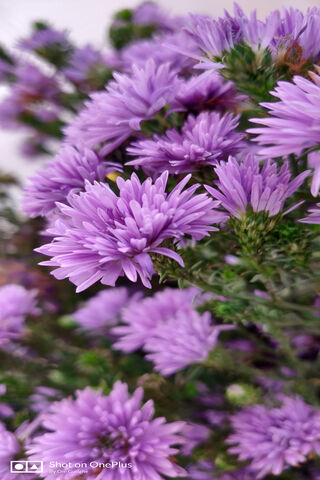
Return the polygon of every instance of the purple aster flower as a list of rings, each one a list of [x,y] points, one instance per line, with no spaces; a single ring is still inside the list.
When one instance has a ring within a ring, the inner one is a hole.
[[[84,189],[85,181],[93,182],[96,180],[103,180],[106,175],[117,168],[114,164],[103,162],[99,156],[92,150],[65,145],[53,160],[49,161],[44,169],[37,172],[36,175],[30,178],[30,184],[26,187],[22,205],[23,211],[30,217],[42,216],[46,215],[56,208],[56,202],[66,202],[68,194],[72,191],[80,191]]]
[[[18,338],[23,334],[25,318],[28,315],[36,315],[40,313],[40,311],[36,306],[36,302],[35,298],[36,294],[35,290],[28,291],[20,285],[11,284],[0,287],[0,346]]]
[[[320,144],[320,76],[312,72],[310,72],[313,82],[303,77],[297,76],[293,78],[294,83],[280,81],[275,90],[270,93],[281,100],[277,102],[268,102],[260,104],[268,109],[271,116],[259,118],[252,118],[250,122],[261,124],[262,127],[248,129],[248,132],[259,135],[253,140],[263,146],[259,153],[271,157],[285,156],[293,153],[300,156],[304,149]]]
[[[35,388],[34,393],[29,397],[31,410],[35,412],[40,413],[47,411],[51,405],[53,401],[54,401],[61,397],[61,393],[57,389],[49,387],[43,386],[39,386]]]
[[[147,173],[159,172],[167,170],[171,173],[175,174],[193,171],[205,166],[214,165],[220,160],[226,158],[231,154],[237,153],[244,145],[243,139],[244,135],[236,130],[238,125],[239,117],[235,117],[230,113],[221,116],[218,112],[208,112],[201,112],[197,117],[190,115],[181,130],[181,133],[174,129],[167,131],[165,135],[161,136],[155,135],[153,140],[149,139],[137,141],[127,148],[127,152],[131,155],[139,156],[135,160],[128,162],[128,165],[141,165]]]
[[[320,203],[318,203],[316,204],[308,210],[308,214],[305,218],[298,220],[303,223],[316,224],[320,224]]]
[[[118,277],[124,275],[135,283],[139,274],[144,285],[150,289],[150,279],[154,271],[150,253],[154,253],[170,257],[183,266],[182,258],[174,250],[160,246],[167,238],[177,241],[188,235],[198,241],[211,232],[217,230],[212,224],[220,221],[222,215],[213,209],[218,205],[204,194],[194,195],[200,185],[194,185],[182,191],[191,176],[185,177],[168,195],[165,190],[169,173],[165,172],[153,184],[150,177],[141,184],[135,173],[126,181],[118,176],[119,197],[107,185],[100,183],[86,184],[86,191],[79,194],[69,194],[68,199],[70,205],[56,204],[64,217],[56,221],[55,226],[48,233],[56,237],[52,243],[42,246],[38,251],[53,258],[42,265],[59,267],[52,273],[57,279],[67,278],[78,287],[77,292],[84,290],[97,281],[113,286]]]
[[[99,391],[94,391],[88,387],[84,390],[77,392],[75,399],[70,398],[54,403],[49,411],[45,416],[43,424],[50,432],[39,436],[35,439],[29,451],[31,458],[44,460],[44,480],[52,479],[53,475],[49,473],[49,463],[53,458],[60,463],[68,462],[77,463],[86,462],[95,472],[97,480],[116,480],[120,475],[123,480],[159,480],[164,475],[171,478],[185,475],[184,470],[171,461],[169,457],[173,456],[178,450],[172,446],[183,442],[179,434],[183,426],[183,422],[166,423],[164,418],[152,418],[154,414],[153,402],[151,400],[142,406],[143,390],[139,388],[129,396],[127,385],[120,382],[116,382],[110,394],[106,397]],[[74,473],[62,473],[60,479],[72,479],[78,476],[76,467]],[[118,468],[99,468],[97,464],[110,464],[117,461]]]
[[[97,82],[100,78],[102,76],[106,78],[111,67],[108,63],[107,58],[99,51],[95,49],[89,44],[83,47],[75,49],[68,59],[68,65],[62,70],[67,79],[79,87],[79,88],[87,90],[101,87]],[[94,78],[98,75],[98,79]]]
[[[58,31],[48,27],[47,28],[39,29],[32,33],[32,35],[28,38],[24,39],[19,42],[19,47],[24,50],[31,51],[36,51],[43,48],[52,47],[63,47],[65,50],[68,46],[70,48],[71,46],[68,39],[68,33],[65,31]]]
[[[94,147],[102,143],[101,154],[106,155],[118,147],[133,134],[141,130],[141,122],[152,119],[154,115],[171,101],[177,91],[180,81],[171,69],[169,64],[164,64],[158,67],[151,58],[145,64],[143,68],[133,65],[132,75],[114,73],[114,81],[109,82],[105,92],[99,92],[91,94],[91,100],[85,103],[85,107],[76,118],[65,130],[68,142],[75,144],[83,142],[87,147]]]
[[[171,104],[171,111],[186,111],[197,112],[203,110],[215,110],[220,111],[231,110],[236,111],[239,106],[245,101],[247,97],[238,93],[234,85],[231,81],[226,81],[216,72],[210,72],[210,76],[206,72],[197,76],[193,76],[183,82],[178,91],[175,98]]]
[[[238,470],[239,469],[229,472],[222,472],[217,469],[210,461],[200,461],[195,465],[189,467],[188,472],[189,474],[188,479],[191,480],[256,480],[256,476],[249,469],[245,468]]]
[[[129,353],[142,347],[149,336],[160,326],[167,323],[171,318],[175,318],[179,312],[183,312],[187,314],[196,306],[204,302],[207,297],[204,295],[200,295],[201,290],[195,287],[191,287],[182,290],[167,288],[151,297],[147,297],[137,302],[134,302],[124,309],[121,316],[122,321],[125,325],[115,327],[112,331],[120,339],[114,344],[114,348],[121,350],[125,353]]]
[[[122,67],[126,72],[130,72],[133,64],[141,68],[146,64],[146,58],[152,58],[157,66],[161,66],[162,64],[169,63],[172,69],[183,74],[190,72],[195,63],[193,59],[180,52],[186,49],[194,55],[198,55],[198,50],[193,41],[183,30],[178,32],[162,35],[157,35],[150,39],[138,41],[131,43],[123,49],[121,53]]]
[[[21,476],[21,472],[17,469],[17,474],[10,472],[10,462],[20,460],[22,455],[20,442],[18,436],[11,432],[6,429],[4,425],[0,421],[0,472],[1,480],[20,480]],[[33,474],[23,474],[23,478],[25,478],[28,480],[32,480],[36,478]]]
[[[17,97],[19,103],[25,105],[40,100],[55,101],[57,96],[59,93],[59,87],[56,78],[53,76],[47,76],[37,67],[29,63],[18,64],[14,72],[16,78],[16,82],[12,90],[13,95]]]
[[[185,456],[189,456],[196,447],[201,444],[205,442],[209,439],[211,433],[209,428],[203,425],[198,424],[194,423],[187,423],[181,431],[181,435],[184,437],[185,441],[181,449],[181,454]]]
[[[132,20],[134,24],[143,25],[153,25],[165,32],[179,30],[184,24],[186,20],[182,17],[170,17],[168,13],[156,4],[150,1],[146,1],[137,7],[133,12]]]
[[[155,370],[159,372],[164,376],[170,375],[194,363],[200,363],[206,360],[211,350],[216,347],[219,335],[221,331],[235,328],[232,326],[226,325],[218,326],[212,325],[211,317],[208,312],[201,315],[198,312],[190,310],[189,312],[179,312],[165,323],[154,329],[147,339],[144,345],[144,350],[147,352],[146,359],[155,363]]]
[[[241,461],[250,460],[250,467],[259,479],[269,474],[280,475],[287,467],[296,466],[306,461],[308,456],[313,453],[320,454],[320,412],[307,404],[300,397],[290,398],[282,395],[282,406],[275,408],[268,408],[262,405],[255,405],[242,410],[234,415],[231,420],[234,433],[228,437],[227,443],[233,445],[228,451],[237,455]]]
[[[249,155],[241,163],[234,158],[230,157],[228,162],[222,162],[214,169],[219,179],[217,183],[218,189],[207,186],[206,188],[213,197],[221,201],[222,206],[233,216],[240,219],[245,213],[249,204],[254,212],[259,212],[263,211],[267,212],[269,217],[275,216],[281,212],[284,206],[286,199],[292,195],[301,185],[310,172],[309,170],[305,171],[290,181],[291,176],[287,161],[283,165],[278,173],[277,164],[273,163],[269,160],[265,162],[261,169],[257,159]]]
[[[308,156],[308,166],[309,168],[313,168],[314,170],[311,186],[311,194],[315,197],[319,195],[320,189],[320,152],[318,151],[313,151],[315,152],[311,152]]]
[[[132,300],[129,296],[128,290],[124,287],[120,287],[101,291],[96,295],[90,299],[79,309],[72,315],[76,322],[80,325],[81,329],[86,331],[90,334],[98,335],[106,334],[110,329],[112,327],[119,323],[120,315],[123,309],[127,307]],[[139,295],[134,297],[138,299]]]

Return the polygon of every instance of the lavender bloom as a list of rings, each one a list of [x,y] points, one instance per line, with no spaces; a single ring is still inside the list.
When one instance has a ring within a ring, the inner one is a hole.
[[[149,401],[141,407],[143,391],[140,387],[131,395],[129,395],[127,385],[120,382],[116,382],[110,394],[106,396],[89,388],[77,392],[75,399],[69,398],[53,404],[50,410],[45,416],[43,424],[50,432],[39,436],[35,439],[29,450],[32,459],[44,460],[44,480],[52,479],[49,470],[49,463],[53,458],[60,463],[67,462],[89,462],[105,463],[120,462],[120,467],[116,469],[104,468],[97,476],[98,480],[116,479],[120,475],[123,480],[160,480],[163,475],[176,478],[185,474],[184,470],[168,459],[178,451],[173,446],[183,442],[182,438],[178,435],[183,426],[183,422],[165,423],[164,417],[152,419],[154,413],[153,402]],[[61,473],[61,479],[73,479],[78,475],[76,467],[74,473]],[[124,468],[127,464],[132,464],[132,468]]]
[[[30,217],[42,216],[46,215],[56,208],[56,202],[66,202],[67,196],[71,191],[77,192],[83,190],[86,180],[92,182],[96,180],[103,180],[108,173],[116,169],[115,165],[103,162],[99,156],[92,150],[65,145],[52,161],[48,162],[46,168],[37,172],[36,175],[30,178],[30,183],[25,189],[25,193],[22,204],[23,211]]]
[[[128,154],[139,156],[135,160],[128,162],[128,165],[141,165],[145,171],[149,173],[167,170],[171,173],[175,174],[193,171],[198,169],[204,166],[215,165],[217,161],[228,157],[228,155],[238,152],[244,145],[243,139],[244,135],[236,130],[239,118],[228,113],[223,116],[216,112],[202,112],[196,117],[190,115],[182,128],[181,133],[174,129],[167,131],[165,135],[161,136],[154,136],[153,140],[146,139],[138,141],[129,146],[127,150]]]
[[[167,288],[151,297],[147,297],[137,302],[134,302],[122,311],[122,320],[125,325],[117,326],[111,332],[120,338],[114,345],[114,348],[121,350],[125,353],[129,353],[142,347],[147,339],[158,327],[167,323],[171,318],[175,318],[179,312],[187,314],[191,311],[193,307],[205,301],[206,296],[200,294],[200,289],[194,287],[190,287],[182,290]]]
[[[303,223],[316,224],[320,224],[320,203],[318,203],[308,210],[308,216],[304,218],[299,220],[299,221]]]
[[[109,331],[111,327],[115,326],[119,321],[121,312],[130,302],[129,293],[127,289],[123,287],[119,287],[101,291],[92,298],[87,301],[84,306],[77,310],[72,316],[80,326],[82,330],[86,331],[90,334],[104,334]]]
[[[18,437],[14,433],[7,431],[5,427],[0,421],[0,475],[2,480],[20,480],[21,476],[21,472],[17,472],[17,474],[10,472],[10,462],[14,460],[18,460],[22,457],[20,457],[21,448]],[[37,478],[32,474],[23,474],[23,478],[30,480]]]
[[[268,474],[278,475],[287,468],[291,466],[296,466],[306,461],[308,456],[315,451],[318,455],[320,451],[320,413],[298,397],[291,398],[282,395],[282,407],[268,409],[264,406],[260,405],[249,407],[237,413],[232,417],[231,422],[235,433],[231,434],[227,440],[228,444],[235,445],[229,449],[231,453],[238,455],[240,460],[250,460],[250,467],[256,474],[258,480]]]
[[[170,375],[194,363],[200,363],[206,360],[211,350],[217,345],[218,337],[221,331],[234,328],[228,325],[218,326],[213,326],[211,320],[210,314],[207,312],[201,315],[196,312],[191,310],[190,312],[178,312],[175,317],[170,318],[166,323],[157,327],[146,340],[144,346],[144,350],[149,353],[146,356],[147,360],[152,361],[155,365],[155,370],[159,372],[164,376]]]
[[[206,426],[194,423],[187,423],[181,431],[181,435],[185,438],[185,442],[181,449],[181,454],[185,456],[191,455],[192,451],[199,445],[205,442],[209,439],[210,435],[210,429]]]
[[[224,81],[222,77],[216,72],[210,72],[210,76],[206,72],[197,76],[193,76],[183,82],[171,104],[171,111],[186,111],[197,112],[203,110],[215,110],[217,111],[234,110],[245,101],[247,97],[238,93],[234,85],[231,81]]]
[[[5,81],[11,78],[12,77],[14,70],[14,65],[11,63],[0,58],[0,82]]]
[[[248,132],[259,135],[253,140],[264,146],[258,153],[271,157],[285,156],[292,153],[300,155],[304,149],[320,144],[320,75],[310,72],[313,82],[303,77],[297,76],[293,78],[294,83],[279,81],[278,86],[271,94],[281,100],[277,102],[268,102],[260,104],[268,109],[271,116],[260,118],[252,118],[250,122],[261,124],[262,127],[248,129]]]
[[[54,388],[43,386],[39,386],[35,388],[35,391],[29,398],[31,406],[30,405],[31,410],[35,412],[40,413],[47,411],[51,405],[53,401],[61,396],[60,392]]]
[[[58,31],[49,27],[47,28],[39,29],[32,33],[32,34],[29,38],[21,40],[19,43],[19,47],[24,50],[31,51],[36,51],[40,49],[51,47],[62,47],[65,49],[70,48],[71,46],[68,39],[68,35],[66,31]]]
[[[180,82],[175,73],[171,70],[169,64],[164,64],[158,67],[151,58],[142,69],[133,64],[132,75],[114,73],[114,81],[109,82],[105,92],[98,92],[91,95],[91,100],[85,103],[85,108],[65,130],[68,142],[73,143],[83,142],[87,147],[94,147],[102,143],[101,154],[105,156],[118,147],[133,134],[141,130],[141,122],[151,119],[155,114],[169,103],[174,96]]]
[[[97,281],[113,286],[118,277],[124,275],[135,283],[139,274],[144,285],[150,289],[150,279],[154,271],[150,253],[154,253],[170,257],[183,266],[182,257],[172,250],[161,246],[162,242],[168,238],[177,241],[190,234],[195,240],[200,240],[210,232],[218,230],[212,224],[220,221],[222,215],[213,209],[218,205],[203,194],[193,195],[200,185],[194,185],[182,191],[191,176],[185,177],[168,195],[165,191],[168,175],[166,171],[153,184],[150,177],[141,184],[138,178],[134,173],[127,182],[118,176],[117,183],[120,192],[118,197],[105,183],[86,184],[86,191],[79,194],[69,194],[68,199],[70,205],[56,204],[63,216],[48,233],[56,237],[52,242],[36,250],[54,258],[41,264],[59,267],[52,273],[57,279],[67,278],[78,287],[77,292],[84,290]]]
[[[180,72],[185,73],[190,71],[195,63],[193,59],[188,57],[180,52],[186,49],[194,55],[198,55],[198,50],[193,41],[183,30],[178,32],[156,36],[151,39],[137,41],[130,44],[123,49],[121,53],[122,69],[127,72],[131,72],[133,64],[141,68],[145,66],[146,58],[152,58],[155,63],[158,67],[168,62],[173,70]]]
[[[53,76],[48,76],[41,72],[39,68],[29,63],[18,64],[14,72],[16,78],[16,82],[13,88],[13,95],[18,98],[18,103],[27,104],[35,101],[42,100],[55,101],[56,97],[59,92],[59,87],[56,78]]]
[[[153,25],[159,29],[165,32],[170,32],[178,30],[182,27],[185,22],[184,17],[170,17],[167,12],[160,8],[157,4],[150,1],[146,1],[137,7],[133,12],[132,20],[134,24],[143,25]]]
[[[20,337],[24,331],[24,323],[26,315],[36,315],[40,313],[40,311],[36,306],[36,302],[35,298],[36,294],[35,290],[28,291],[21,286],[13,284],[0,287],[0,345],[2,346],[7,343]]]
[[[110,68],[111,68],[107,61],[107,57],[104,57],[101,52],[95,49],[89,44],[83,47],[75,49],[68,59],[68,65],[62,70],[67,79],[82,89],[86,90],[92,88],[93,90],[95,86],[100,87],[100,84],[96,85],[97,81],[94,76],[98,74],[98,81],[102,75],[106,80]]]
[[[289,197],[298,189],[310,172],[309,170],[305,171],[290,181],[290,176],[289,167],[287,161],[283,164],[279,172],[277,170],[277,164],[267,160],[261,169],[258,160],[249,154],[242,163],[231,157],[227,162],[221,162],[219,166],[215,167],[215,171],[219,179],[217,183],[218,189],[207,186],[206,188],[213,197],[221,201],[222,206],[233,216],[240,219],[245,213],[249,205],[250,205],[254,212],[266,211],[269,217],[279,214],[283,208],[286,200]]]

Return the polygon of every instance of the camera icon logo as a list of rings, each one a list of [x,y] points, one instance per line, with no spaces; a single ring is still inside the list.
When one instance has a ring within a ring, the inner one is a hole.
[[[10,464],[10,473],[43,473],[43,461],[11,461]]]

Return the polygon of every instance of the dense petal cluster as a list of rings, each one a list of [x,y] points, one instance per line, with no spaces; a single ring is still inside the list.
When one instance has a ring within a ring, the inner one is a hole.
[[[121,318],[124,325],[115,327],[112,331],[119,338],[114,347],[126,353],[129,353],[142,347],[154,330],[166,323],[173,318],[179,313],[188,313],[191,309],[206,300],[206,296],[200,294],[200,289],[194,287],[190,287],[182,290],[169,288],[157,293],[151,297],[147,297],[137,302],[134,302],[125,308],[122,313]]]
[[[224,81],[222,77],[216,72],[210,72],[209,76],[206,72],[197,76],[193,76],[188,79],[184,80],[171,104],[172,111],[185,111],[198,112],[204,110],[211,110],[220,111],[231,110],[236,111],[239,106],[245,101],[247,97],[238,93],[234,84],[230,81]]]
[[[107,173],[116,169],[114,165],[103,161],[93,150],[81,147],[77,148],[71,146],[65,145],[56,156],[53,160],[49,161],[44,169],[37,172],[34,176],[30,178],[30,184],[26,187],[22,205],[24,212],[31,217],[42,216],[46,215],[56,208],[56,202],[66,202],[67,195],[72,191],[83,191],[86,180],[92,182],[96,180],[103,180]]]
[[[150,279],[154,271],[150,253],[154,253],[171,257],[183,266],[183,260],[174,250],[160,246],[165,239],[181,240],[186,234],[199,241],[211,231],[218,230],[211,225],[221,221],[221,215],[214,208],[218,205],[205,194],[194,195],[199,185],[195,185],[183,190],[190,177],[185,177],[168,195],[165,190],[169,173],[165,172],[153,183],[150,177],[141,184],[135,173],[126,181],[119,177],[117,181],[119,196],[114,193],[108,185],[100,183],[91,184],[87,183],[85,192],[78,194],[69,194],[68,199],[69,205],[57,204],[63,216],[56,221],[55,225],[49,232],[54,238],[52,243],[40,247],[37,251],[54,258],[42,264],[59,267],[52,273],[57,279],[68,278],[78,286],[77,291],[82,291],[97,281],[113,286],[118,277],[124,275],[135,283],[139,274],[144,285],[150,287]]]
[[[252,118],[251,122],[257,123],[262,125],[262,127],[251,128],[247,131],[258,135],[253,140],[258,142],[261,146],[260,154],[272,157],[285,156],[292,153],[299,155],[307,148],[320,144],[320,76],[314,73],[310,73],[313,81],[307,79],[296,75],[293,80],[294,83],[280,81],[275,90],[270,93],[281,101],[261,103],[262,105],[269,110],[270,117]]]
[[[180,82],[175,73],[170,68],[170,64],[163,64],[157,67],[154,61],[150,58],[143,67],[133,66],[131,75],[114,73],[114,80],[109,83],[105,92],[98,92],[91,95],[91,100],[86,102],[83,110],[66,129],[67,139],[70,143],[83,143],[90,148],[102,144],[101,153],[105,155],[111,152],[118,147],[134,133],[141,130],[141,123],[146,120],[152,119],[155,114],[169,103],[174,96]]]
[[[197,117],[190,115],[182,128],[180,132],[174,129],[167,131],[165,135],[161,136],[154,136],[153,140],[148,139],[137,141],[127,148],[127,152],[131,155],[138,156],[135,160],[128,162],[129,165],[137,165],[142,166],[147,173],[160,172],[167,170],[171,173],[175,174],[193,171],[205,166],[214,165],[220,160],[227,158],[229,155],[237,153],[244,145],[243,139],[244,135],[236,130],[240,118],[229,113],[221,115],[217,112],[201,112]]]
[[[191,310],[188,312],[178,312],[177,315],[170,318],[163,324],[154,329],[144,344],[144,349],[147,353],[146,358],[155,364],[155,370],[159,372],[164,376],[170,375],[194,363],[200,363],[206,360],[210,352],[217,344],[219,333],[224,330],[229,329],[234,327],[225,325],[221,326],[212,326],[211,315],[207,312],[201,315],[195,311]]]
[[[257,159],[249,154],[242,162],[231,157],[227,162],[222,162],[214,169],[218,177],[217,188],[206,187],[208,191],[215,198],[221,201],[221,205],[233,216],[239,218],[245,213],[249,204],[254,212],[266,211],[269,217],[275,216],[281,212],[284,206],[286,199],[292,195],[301,185],[310,172],[309,170],[303,172],[292,180],[287,161],[284,163],[278,172],[277,164],[270,161],[266,161],[261,168]]]
[[[176,465],[169,457],[173,456],[177,451],[173,446],[183,442],[179,434],[183,426],[183,422],[166,423],[164,418],[152,418],[154,414],[153,402],[149,401],[141,406],[144,391],[140,388],[130,395],[126,384],[116,382],[110,394],[106,397],[99,391],[94,391],[88,387],[84,390],[77,392],[75,399],[70,398],[54,403],[46,415],[43,423],[45,428],[51,432],[36,437],[29,450],[31,458],[44,460],[44,479],[52,478],[49,472],[49,463],[53,458],[60,463],[69,462],[106,463],[118,462],[119,468],[101,468],[99,474],[99,469],[95,468],[97,480],[116,480],[120,475],[123,480],[159,480],[164,475],[171,478],[184,476],[184,470]],[[76,467],[73,474],[71,469],[70,473],[62,473],[60,478],[76,478],[78,474]],[[133,467],[128,468],[129,464]]]
[[[23,334],[25,318],[28,315],[37,315],[40,311],[36,305],[36,291],[33,290],[29,291],[19,285],[11,284],[0,287],[0,346],[18,338]]]
[[[76,322],[80,325],[81,329],[86,331],[90,334],[105,334],[108,330],[119,322],[120,313],[127,306],[130,301],[129,292],[125,287],[120,287],[101,291],[90,299],[72,315]]]
[[[232,445],[237,444],[229,449],[231,453],[238,455],[240,461],[249,460],[251,469],[257,474],[258,480],[268,474],[278,475],[289,466],[296,466],[306,461],[308,456],[313,453],[320,453],[320,412],[316,410],[298,397],[292,398],[283,396],[281,406],[269,409],[262,405],[255,405],[247,408],[235,414],[231,419],[232,426],[234,431],[229,437],[227,442]]]

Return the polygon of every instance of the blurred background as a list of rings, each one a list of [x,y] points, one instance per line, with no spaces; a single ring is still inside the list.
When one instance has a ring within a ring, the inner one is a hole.
[[[98,47],[106,43],[106,29],[109,25],[114,12],[123,8],[131,8],[142,2],[135,0],[0,0],[0,16],[1,20],[0,37],[0,44],[14,47],[18,39],[29,33],[31,22],[35,20],[43,20],[48,21],[60,29],[70,30],[72,38],[80,45],[89,42]],[[23,137],[23,133],[0,130],[0,168],[13,172],[23,180],[38,168],[42,160],[37,157],[36,161],[22,159],[18,149],[18,145]],[[221,14],[224,8],[232,10],[233,0],[174,0],[160,0],[156,2],[175,14],[185,14],[189,12],[196,12],[217,15]],[[276,8],[292,6],[304,10],[313,6],[320,6],[320,0],[270,0],[266,1],[248,0],[238,0],[238,2],[247,13],[255,7],[261,18]],[[0,98],[5,95],[4,87],[0,87]]]

